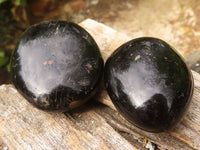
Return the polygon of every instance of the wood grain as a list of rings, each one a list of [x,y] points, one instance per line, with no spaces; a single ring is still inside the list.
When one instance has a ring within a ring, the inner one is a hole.
[[[66,149],[79,150],[98,150],[104,149],[119,150],[128,150],[137,149],[141,150],[146,149],[148,144],[155,148],[156,147],[160,149],[185,150],[200,149],[200,76],[197,72],[192,72],[194,77],[194,95],[189,109],[182,121],[171,131],[157,134],[149,133],[141,130],[135,127],[128,122],[116,111],[105,90],[99,91],[93,100],[92,100],[83,106],[66,113],[48,112],[42,111],[34,107],[23,98],[15,89],[12,85],[1,85],[0,87],[0,149],[7,148],[10,150],[20,149],[32,149],[36,150],[45,149],[52,150],[57,149],[62,150]],[[130,39],[129,37],[95,21],[89,19],[81,23],[81,24],[94,38],[97,42],[103,55],[104,60],[120,45]]]
[[[92,110],[88,110],[84,112],[78,114],[74,113],[73,116],[77,116],[75,120],[69,113],[67,116],[63,113],[48,112],[42,111],[29,104],[11,85],[5,85],[0,87],[0,129],[0,136],[3,141],[9,149],[27,149],[33,149],[37,150],[44,149],[73,149],[77,150],[86,149],[122,149],[120,150],[129,149],[134,149],[134,146],[132,145],[116,132],[105,120]]]

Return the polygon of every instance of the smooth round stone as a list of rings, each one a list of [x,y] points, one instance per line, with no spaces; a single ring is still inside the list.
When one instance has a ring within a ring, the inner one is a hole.
[[[39,108],[46,110],[68,110],[81,104],[90,98],[95,92],[101,80],[103,72],[103,61],[98,46],[92,37],[81,27],[76,24],[64,21],[47,21],[42,23],[32,26],[23,33],[17,44],[11,59],[11,75],[13,84],[22,95],[30,102]]]
[[[112,101],[116,107],[127,120],[143,130],[151,132],[160,132],[168,130],[176,124],[182,117],[190,101],[193,91],[193,81],[192,74],[183,60],[175,51],[172,47],[165,42],[161,40],[153,38],[147,38],[145,37],[132,40],[119,47],[108,59],[105,66],[105,86]]]

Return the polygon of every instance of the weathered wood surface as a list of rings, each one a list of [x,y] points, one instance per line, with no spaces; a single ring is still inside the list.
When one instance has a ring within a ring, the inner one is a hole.
[[[67,113],[67,116],[63,113],[46,112],[39,110],[31,105],[11,86],[3,85],[0,89],[1,94],[0,99],[1,103],[0,104],[0,136],[2,141],[6,144],[9,149],[33,149],[37,150],[42,149],[73,149],[77,150],[86,149],[119,149],[123,150],[127,148],[130,149],[134,147],[120,136],[112,127],[107,124],[104,119],[97,114],[92,110],[86,110],[80,113],[75,113],[71,115]]]
[[[0,86],[0,149],[6,148],[11,149],[33,149],[37,150],[42,149],[60,149],[73,149],[77,150],[86,149],[114,149],[118,150],[144,149],[145,144],[150,147],[156,144],[158,149],[172,149],[181,150],[200,149],[200,74],[193,72],[195,83],[194,95],[189,109],[182,121],[172,130],[168,132],[156,134],[145,132],[133,126],[122,117],[119,114],[115,109],[105,91],[105,90],[99,92],[94,99],[98,99],[102,103],[108,105],[108,107],[92,100],[87,104],[68,113],[59,113],[42,111],[34,107],[29,103],[16,91],[12,85],[4,85]],[[105,61],[113,50],[130,38],[104,25],[89,19],[81,23],[81,24],[96,40],[102,52]]]

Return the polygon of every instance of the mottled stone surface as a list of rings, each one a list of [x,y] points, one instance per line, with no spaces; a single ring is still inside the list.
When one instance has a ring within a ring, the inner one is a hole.
[[[153,38],[139,38],[128,42],[117,49],[109,58],[106,63],[105,70],[105,83],[108,93],[117,109],[131,122],[140,128],[150,132],[161,132],[167,130],[176,124],[180,120],[186,109],[190,101],[193,90],[193,79],[190,71],[181,57],[165,42],[161,40]]]
[[[49,21],[36,25],[32,26],[25,31],[17,44],[12,57],[11,67],[12,81],[15,86],[22,95],[30,102],[39,108],[49,110],[67,110],[77,106],[84,102],[92,96],[102,77],[103,71],[103,61],[98,47],[96,43],[86,30],[76,24],[63,21]]]

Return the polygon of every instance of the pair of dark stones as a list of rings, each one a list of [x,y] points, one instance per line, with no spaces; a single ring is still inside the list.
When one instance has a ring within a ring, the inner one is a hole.
[[[42,23],[32,26],[23,33],[17,44],[12,56],[11,65],[11,70],[12,82],[20,93],[30,102],[37,107],[44,110],[59,110],[66,111],[71,109],[80,105],[92,97],[97,89],[101,81],[104,71],[104,76],[105,86],[113,103],[122,115],[129,121],[141,129],[151,132],[161,132],[167,130],[176,124],[184,114],[192,95],[193,89],[193,79],[190,71],[182,58],[176,53],[174,49],[165,42],[159,39],[147,37],[140,38],[129,41],[118,48],[107,60],[104,69],[104,63],[101,54],[97,45],[93,38],[83,28],[76,24],[64,21],[47,21]]]

